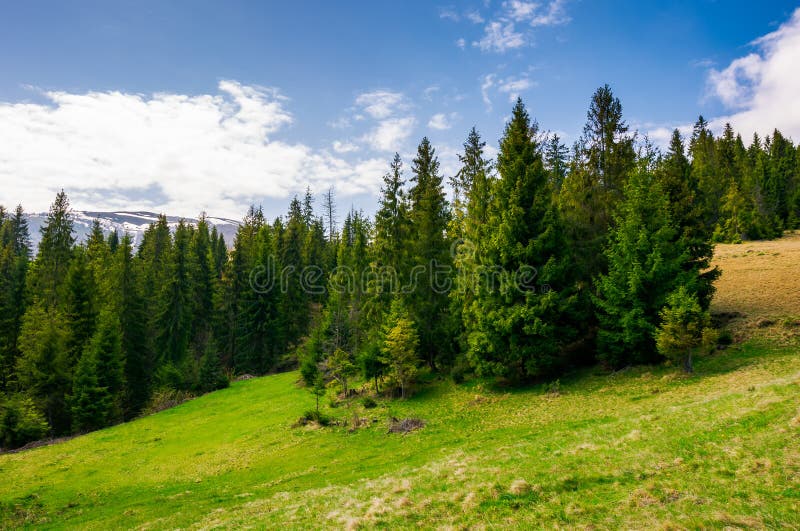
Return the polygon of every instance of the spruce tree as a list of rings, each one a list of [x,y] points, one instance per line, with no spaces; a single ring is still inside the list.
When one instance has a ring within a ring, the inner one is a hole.
[[[38,301],[28,308],[22,320],[18,343],[20,354],[16,367],[17,378],[21,389],[41,406],[53,433],[63,434],[69,431],[69,414],[65,398],[71,389],[67,343],[69,335],[65,317],[56,309],[47,308],[43,301]]]
[[[213,268],[217,275],[217,279],[221,278],[223,270],[228,258],[228,253],[226,243],[223,235],[218,232],[216,226],[213,226],[211,231],[210,242]]]
[[[375,217],[373,242],[370,248],[370,281],[363,287],[368,291],[364,312],[374,341],[381,328],[383,318],[388,313],[392,298],[400,289],[402,284],[408,277],[410,266],[410,246],[411,231],[408,199],[404,189],[402,162],[399,154],[395,153],[388,172],[384,175],[378,207]],[[343,230],[343,237],[348,232]]]
[[[698,181],[690,162],[686,156],[683,140],[677,128],[673,133],[667,153],[659,165],[655,176],[667,198],[671,217],[679,233],[681,244],[688,247],[689,259],[683,266],[687,269],[700,272],[697,295],[703,308],[708,309],[714,292],[713,284],[720,274],[718,268],[710,266],[713,255],[713,246],[711,242],[711,234],[705,222],[701,201]]]
[[[181,220],[175,230],[174,243],[168,258],[168,271],[165,281],[157,299],[155,330],[155,341],[159,363],[163,365],[171,365],[176,368],[182,368],[186,359],[191,333],[191,322],[193,310],[190,243],[191,235],[188,227]]]
[[[15,301],[15,292],[18,288],[15,284],[15,275],[17,267],[17,258],[11,245],[2,245],[0,249],[0,392],[6,391],[12,379],[14,363],[18,356],[16,344],[19,330],[17,325]]]
[[[205,393],[210,392],[228,387],[230,383],[223,370],[220,358],[212,343],[209,343],[201,360],[199,375],[199,390]]]
[[[314,215],[313,202],[314,204],[314,197],[311,191],[310,187],[306,187],[306,188],[303,200],[302,211],[302,217],[305,224],[307,228],[310,228],[315,218]]]
[[[564,243],[558,214],[554,206],[535,125],[531,121],[523,103],[518,99],[504,133],[497,162],[498,179],[495,184],[485,239],[480,245],[480,268],[475,278],[477,283],[475,300],[465,311],[469,342],[469,360],[480,374],[495,374],[517,379],[539,376],[550,373],[559,365],[563,346],[575,336],[566,318],[572,299],[567,263],[564,258]]]
[[[108,248],[110,253],[115,253],[119,245],[120,241],[119,235],[117,230],[112,230],[109,234],[107,238],[107,242]]]
[[[694,126],[689,148],[689,153],[692,160],[692,175],[696,179],[698,187],[698,201],[701,205],[705,224],[709,233],[713,231],[720,219],[720,199],[725,192],[728,183],[722,180],[717,169],[717,152],[714,136],[708,128],[708,123],[701,115]]]
[[[70,366],[74,366],[80,358],[82,352],[93,335],[95,330],[98,311],[96,300],[98,291],[88,256],[88,251],[83,247],[78,247],[74,252],[67,273],[63,290],[63,306],[66,319],[66,325],[70,332],[68,343],[68,362]]]
[[[693,355],[703,348],[709,348],[715,339],[708,312],[702,309],[700,304],[695,295],[685,286],[679,286],[676,291],[668,295],[667,302],[660,315],[661,323],[655,334],[656,345],[660,354],[667,359],[683,366],[685,372],[693,373]]]
[[[419,340],[414,323],[400,299],[395,299],[392,303],[391,309],[385,324],[381,361],[386,367],[386,374],[400,389],[401,397],[405,397],[409,387],[413,383],[418,371],[419,355],[418,357]]]
[[[451,206],[452,216],[449,237],[458,240],[466,238],[467,226],[469,215],[469,206],[472,192],[476,186],[482,186],[475,181],[485,181],[490,168],[489,164],[484,157],[485,142],[481,138],[477,130],[473,127],[463,145],[465,151],[459,155],[459,160],[462,165],[460,169],[450,180],[451,187],[453,191],[453,202]]]
[[[336,204],[334,194],[334,189],[332,185],[326,192],[323,199],[323,211],[325,218],[325,225],[327,230],[328,240],[330,244],[333,244],[336,238],[337,234]]]
[[[99,373],[96,361],[90,349],[80,359],[77,365],[72,386],[72,393],[70,397],[70,405],[72,420],[72,431],[80,433],[102,428],[109,424],[110,412],[112,408],[112,399],[107,390],[99,384]]]
[[[19,256],[29,259],[31,255],[30,249],[31,245],[28,227],[28,223],[21,205],[18,205],[15,210],[13,216],[9,217],[9,231],[10,241],[13,242],[15,253]]]
[[[251,275],[257,259],[256,235],[264,223],[263,212],[252,205],[237,230],[232,251],[223,268],[221,279],[215,294],[216,317],[214,321],[214,336],[220,352],[223,364],[234,368],[243,325],[244,298],[252,291],[251,282]]]
[[[47,217],[40,230],[41,238],[36,259],[31,271],[31,278],[30,291],[32,298],[41,300],[48,309],[57,306],[60,300],[61,290],[68,271],[75,241],[73,225],[73,218],[66,193],[62,191],[57,194],[55,202],[51,206]]]
[[[485,228],[488,221],[489,205],[491,198],[491,163],[485,158],[484,151],[485,145],[474,126],[463,145],[464,151],[459,157],[462,166],[458,173],[463,193],[463,218],[458,222],[459,226],[453,259],[456,269],[455,288],[451,293],[451,312],[458,325],[457,335],[461,352],[467,351],[466,327],[464,325],[464,312],[473,302],[475,296],[474,289],[474,277],[478,264],[479,248],[484,238]]]
[[[196,228],[193,232],[190,247],[190,262],[192,317],[191,332],[191,345],[198,359],[203,356],[211,340],[214,308],[214,295],[217,276],[216,267],[211,246],[211,240],[205,215],[202,214]]]
[[[483,239],[483,229],[489,221],[490,204],[492,199],[492,189],[493,179],[491,174],[492,164],[485,156],[485,144],[474,127],[464,145],[464,153],[460,158],[462,165],[461,171],[468,174],[469,186],[466,191],[466,202],[465,239],[475,246],[479,245]]]
[[[595,300],[600,328],[598,336],[598,358],[609,367],[615,369],[631,364],[650,363],[657,360],[654,335],[659,323],[659,314],[666,303],[667,297],[677,286],[685,286],[693,293],[697,293],[699,271],[685,267],[692,259],[689,249],[683,240],[670,212],[669,198],[662,186],[643,165],[631,177],[625,189],[625,198],[616,217],[605,253],[608,261],[608,273],[600,275],[597,280],[597,294]]]
[[[135,267],[140,285],[144,304],[147,309],[147,317],[145,342],[147,346],[145,356],[147,361],[146,365],[155,371],[162,357],[159,341],[160,320],[162,316],[162,292],[170,278],[170,262],[172,251],[172,238],[168,222],[165,215],[159,215],[158,219],[145,230],[136,256]]]
[[[19,355],[18,340],[22,319],[26,309],[26,277],[29,267],[30,254],[28,228],[21,206],[18,206],[13,215],[5,219],[0,225],[0,390],[8,390],[14,378],[14,368]]]
[[[402,280],[408,259],[408,243],[410,235],[409,205],[405,192],[401,157],[396,153],[390,165],[390,170],[383,178],[383,185],[375,220],[374,255],[380,265],[392,267]]]
[[[44,417],[32,399],[22,395],[14,395],[0,403],[0,448],[9,449],[18,448],[30,442],[44,438],[48,432],[49,427]]]
[[[291,202],[286,226],[279,245],[281,265],[285,274],[285,284],[280,287],[283,291],[280,314],[284,330],[286,345],[295,345],[306,330],[309,314],[309,294],[303,287],[300,280],[305,265],[304,258],[304,245],[308,228],[300,202],[295,197]]]
[[[635,136],[628,135],[629,129],[622,116],[622,104],[606,84],[599,88],[592,96],[583,135],[575,144],[569,163],[569,169],[559,192],[559,213],[563,217],[570,256],[568,260],[575,266],[576,278],[582,279],[578,286],[577,299],[578,321],[584,323],[581,328],[584,340],[590,340],[595,327],[592,317],[591,297],[593,293],[591,279],[606,271],[608,266],[603,252],[614,213],[621,199],[624,186],[629,174],[635,166],[636,156],[634,145]]]
[[[113,256],[109,279],[111,296],[107,309],[118,316],[121,329],[121,358],[124,362],[124,373],[126,388],[123,404],[124,412],[128,418],[135,416],[144,406],[149,397],[150,381],[154,367],[147,351],[148,325],[146,299],[141,290],[141,273],[135,266],[131,236],[125,233]]]
[[[797,172],[797,166],[796,151],[790,140],[786,139],[779,131],[775,129],[769,148],[769,165],[768,174],[764,184],[764,195],[769,208],[775,215],[780,223],[779,229],[789,225],[791,200],[790,195],[794,185],[793,180]]]
[[[610,194],[612,200],[620,200],[627,174],[633,169],[635,157],[633,146],[633,138],[628,135],[628,127],[622,117],[622,106],[619,99],[614,96],[609,86],[605,85],[596,90],[592,97],[587,115],[587,122],[584,128],[585,154],[589,170],[601,185],[603,190]]]
[[[560,189],[566,176],[568,165],[568,149],[561,141],[560,137],[554,133],[548,139],[544,154],[545,166],[548,171],[551,184],[557,193]]]
[[[73,420],[73,430],[78,431],[97,429],[122,420],[122,408],[124,397],[124,366],[122,348],[122,333],[119,320],[116,314],[106,310],[99,318],[97,330],[86,347],[77,365],[70,402]]]
[[[439,168],[439,162],[432,145],[426,136],[419,145],[416,156],[412,163],[412,186],[409,192],[410,202],[409,220],[410,218],[412,264],[416,271],[415,277],[410,279],[408,304],[416,325],[420,343],[420,350],[431,368],[451,364],[453,352],[453,327],[449,312],[449,292],[452,281],[451,274],[452,259],[450,252],[451,245],[447,235],[449,212]]]
[[[262,225],[252,243],[254,256],[252,271],[258,274],[248,278],[247,288],[242,290],[238,296],[239,311],[237,318],[237,339],[234,363],[237,371],[244,373],[264,374],[275,367],[284,345],[279,312],[281,301],[280,268],[276,258],[277,246],[272,228],[268,225]]]

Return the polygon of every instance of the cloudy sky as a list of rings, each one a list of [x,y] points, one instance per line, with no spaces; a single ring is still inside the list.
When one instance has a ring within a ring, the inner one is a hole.
[[[76,1],[42,2],[0,2],[0,205],[22,204],[29,211],[45,211],[58,189],[66,189],[75,208],[86,210],[147,210],[191,217],[205,210],[211,215],[240,218],[249,203],[263,204],[270,217],[283,212],[288,198],[309,186],[318,194],[334,185],[341,210],[353,205],[372,211],[383,173],[396,150],[409,162],[418,141],[427,134],[438,149],[445,174],[455,172],[458,150],[469,128],[475,124],[494,150],[513,101],[519,94],[543,129],[559,132],[569,144],[581,133],[589,98],[596,87],[607,82],[621,99],[629,124],[661,143],[675,126],[687,131],[700,113],[718,127],[730,120],[745,136],[778,128],[800,141],[800,10],[792,2],[724,2],[705,0],[659,5],[635,1],[543,0],[476,0],[472,2],[328,2]]]

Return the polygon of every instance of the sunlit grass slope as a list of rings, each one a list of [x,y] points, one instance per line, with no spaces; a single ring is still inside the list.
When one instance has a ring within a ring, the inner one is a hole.
[[[613,375],[584,375],[563,383],[557,397],[535,389],[508,392],[471,385],[433,384],[405,402],[393,402],[361,414],[380,420],[351,434],[344,426],[326,429],[292,428],[291,423],[313,402],[306,390],[295,388],[296,372],[243,382],[160,414],[52,446],[0,457],[0,494],[3,525],[109,528],[142,526],[147,528],[265,526],[286,522],[291,527],[476,524],[527,524],[647,527],[671,523],[682,526],[800,526],[800,357],[792,346],[776,348],[752,342],[699,362],[695,377],[676,377],[671,369],[639,369]],[[405,435],[387,434],[387,417],[418,416],[427,422],[425,429]],[[343,418],[351,416],[350,410],[335,411]]]

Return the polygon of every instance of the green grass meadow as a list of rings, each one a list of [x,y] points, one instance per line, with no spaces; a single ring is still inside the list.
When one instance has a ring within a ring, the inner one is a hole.
[[[522,390],[495,388],[490,382],[474,381],[458,386],[448,381],[429,382],[407,400],[379,400],[377,408],[364,410],[359,401],[325,410],[343,421],[341,426],[292,426],[315,401],[308,391],[297,386],[297,372],[244,381],[152,416],[46,447],[0,456],[0,526],[7,528],[157,529],[276,528],[472,527],[721,528],[800,528],[800,357],[797,346],[754,339],[698,361],[695,375],[685,377],[669,367],[636,368],[611,375],[586,371],[561,381],[559,394],[545,392],[545,385]],[[403,435],[387,432],[389,418],[418,417],[426,422],[424,429]],[[363,428],[351,430],[353,413],[369,420]]]

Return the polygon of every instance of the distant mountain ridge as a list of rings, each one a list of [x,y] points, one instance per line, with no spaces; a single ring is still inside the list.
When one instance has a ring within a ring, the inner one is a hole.
[[[134,246],[138,246],[146,229],[153,223],[157,221],[159,214],[143,211],[126,211],[108,212],[86,211],[72,211],[76,239],[79,243],[84,241],[90,233],[95,219],[99,221],[104,233],[108,235],[115,230],[121,236],[127,232],[133,239]],[[226,243],[229,248],[233,245],[234,237],[241,222],[231,219],[207,216],[206,220],[211,227],[216,227],[219,233],[223,235]],[[34,213],[25,215],[28,221],[32,248],[37,249],[41,238],[40,229],[47,217],[46,213]],[[199,219],[174,216],[166,216],[169,226],[173,230],[181,220],[190,224],[197,224]]]

